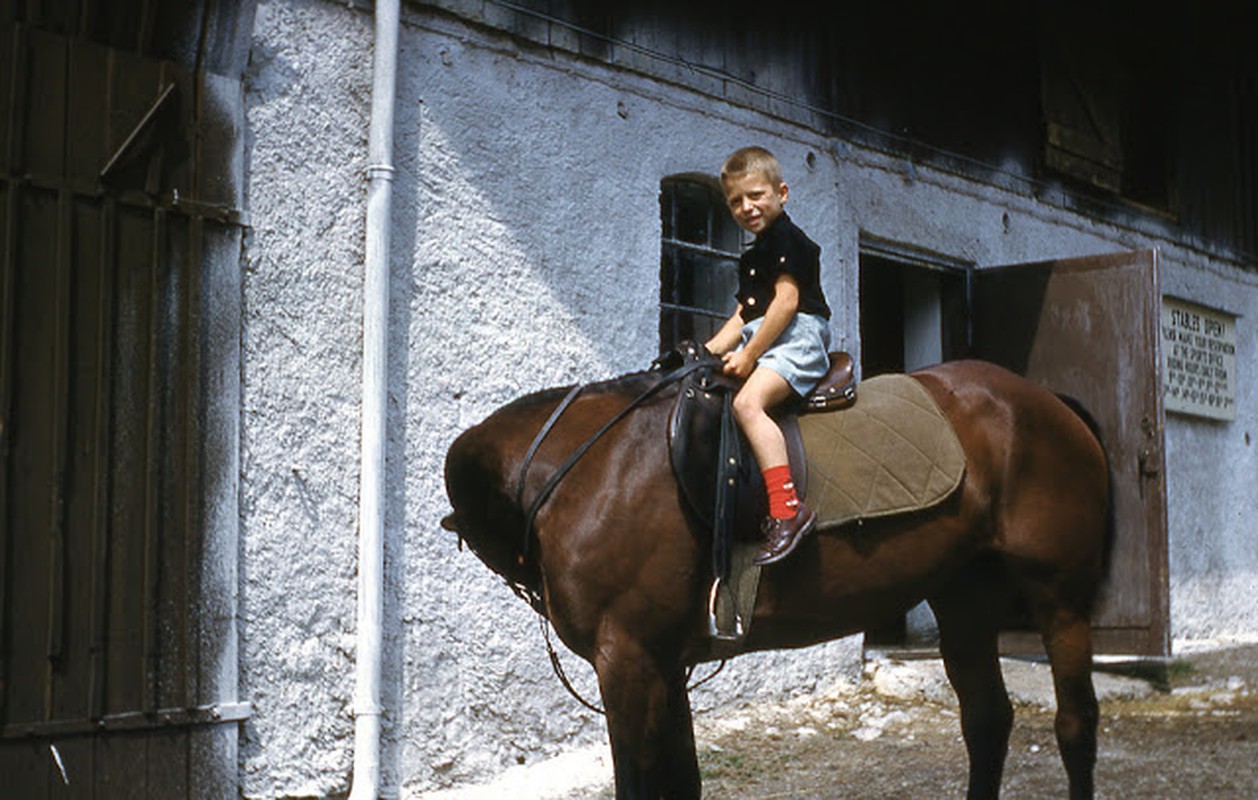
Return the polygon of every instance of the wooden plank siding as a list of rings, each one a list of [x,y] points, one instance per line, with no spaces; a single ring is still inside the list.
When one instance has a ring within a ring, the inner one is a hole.
[[[0,2],[0,770],[6,791],[22,797],[233,797],[237,795],[236,730],[249,709],[236,701],[234,671],[234,616],[235,571],[203,560],[233,554],[235,515],[213,514],[215,534],[207,539],[207,508],[234,504],[236,433],[237,393],[226,399],[208,394],[234,390],[222,372],[238,372],[240,213],[239,179],[222,175],[219,165],[235,163],[240,111],[205,102],[205,95],[239,96],[239,82],[201,73],[145,53],[161,4],[137,3],[122,10],[136,19],[129,32],[109,27],[111,45],[87,40],[83,29],[112,25],[90,1],[50,15],[42,3]],[[130,36],[134,50],[113,44]]]

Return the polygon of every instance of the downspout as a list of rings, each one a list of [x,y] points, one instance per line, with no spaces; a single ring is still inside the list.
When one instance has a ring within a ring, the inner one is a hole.
[[[384,537],[387,394],[387,340],[388,330],[393,132],[399,26],[400,19],[399,0],[376,0],[372,98],[369,140],[364,281],[363,334],[363,383],[359,525],[354,759],[351,800],[376,800],[380,795],[382,621],[384,577],[383,553]]]

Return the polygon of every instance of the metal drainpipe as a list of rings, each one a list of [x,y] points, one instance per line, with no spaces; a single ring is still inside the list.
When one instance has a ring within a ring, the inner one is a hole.
[[[400,11],[399,0],[376,0],[372,99],[369,138],[368,189],[364,273],[363,348],[363,382],[359,527],[354,762],[350,800],[376,800],[380,795],[382,618],[383,614],[383,566],[387,396],[387,342],[388,324],[393,132]]]

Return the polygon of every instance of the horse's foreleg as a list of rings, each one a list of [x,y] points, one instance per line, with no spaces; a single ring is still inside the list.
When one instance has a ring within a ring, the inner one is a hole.
[[[1059,749],[1069,780],[1071,800],[1090,800],[1094,794],[1094,772],[1097,749],[1097,729],[1099,712],[1092,679],[1092,651],[1090,621],[1086,618],[1060,609],[1045,625],[1043,637],[1052,670],[1057,706],[1055,729]]]
[[[619,637],[599,649],[594,662],[605,707],[613,759],[617,800],[699,800],[700,782],[684,671],[679,665],[666,672],[662,670],[658,659],[637,642],[625,637]]]
[[[992,800],[998,798],[1013,720],[1013,709],[1004,684],[999,662],[997,627],[988,616],[981,600],[974,598],[949,598],[930,601],[940,628],[940,648],[948,678],[958,697],[963,735],[969,758],[969,775],[968,800]]]

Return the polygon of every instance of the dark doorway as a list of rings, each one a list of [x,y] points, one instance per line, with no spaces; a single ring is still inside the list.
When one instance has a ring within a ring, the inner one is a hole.
[[[968,267],[960,262],[897,250],[882,243],[862,243],[859,280],[861,359],[861,378],[868,378],[879,374],[905,372],[946,360],[964,357],[969,350]],[[908,649],[933,646],[938,634],[930,609],[923,603],[903,616],[888,621],[884,626],[866,632],[866,645],[882,648]]]
[[[869,377],[883,373],[908,371],[945,360],[963,357],[968,352],[967,268],[959,263],[910,261],[883,253],[862,253],[860,261],[860,324],[862,377]]]

